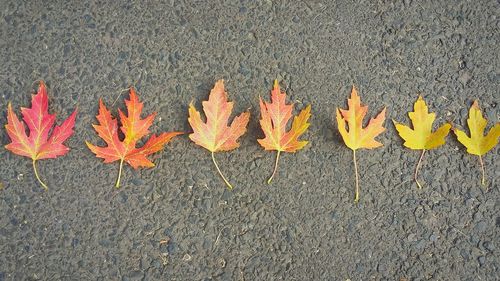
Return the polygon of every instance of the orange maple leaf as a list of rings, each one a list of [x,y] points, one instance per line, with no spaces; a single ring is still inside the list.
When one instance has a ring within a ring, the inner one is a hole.
[[[291,129],[287,133],[286,128],[288,122],[292,116],[293,104],[286,104],[286,93],[281,91],[278,81],[274,80],[274,89],[271,92],[271,103],[265,102],[260,98],[261,119],[260,121],[261,127],[265,135],[264,139],[258,139],[259,144],[266,150],[277,150],[277,154],[273,173],[268,180],[268,184],[270,184],[277,170],[279,158],[281,152],[289,152],[293,153],[303,148],[309,141],[299,141],[298,139],[308,128],[310,124],[308,120],[311,116],[310,112],[311,106],[309,105],[301,111],[299,115],[294,117]]]
[[[348,110],[338,109],[336,111],[336,117],[339,131],[346,145],[353,150],[353,157],[355,172],[356,187],[355,196],[355,202],[359,202],[359,183],[356,158],[356,150],[360,148],[366,148],[370,149],[382,146],[383,144],[375,140],[375,137],[385,131],[383,124],[385,119],[386,107],[376,117],[371,119],[365,128],[362,127],[363,120],[369,107],[362,105],[356,89],[353,85],[350,99],[348,99]],[[345,124],[347,123],[349,131],[346,130]]]
[[[20,121],[14,112],[11,103],[8,104],[7,124],[5,126],[8,135],[12,142],[4,147],[14,153],[23,156],[31,158],[35,175],[40,184],[47,190],[47,186],[39,177],[36,167],[36,161],[42,159],[55,158],[66,154],[70,149],[62,143],[66,140],[73,134],[73,129],[75,122],[77,110],[75,109],[73,113],[60,125],[54,127],[49,138],[49,132],[54,124],[56,119],[55,114],[48,114],[48,98],[45,83],[40,81],[37,94],[32,95],[32,108],[21,108],[21,112],[23,116],[24,123]],[[26,133],[25,122],[29,130],[29,137]]]
[[[86,141],[86,143],[90,150],[98,157],[104,159],[104,163],[109,163],[120,160],[119,174],[115,186],[119,188],[123,164],[125,161],[135,169],[142,167],[153,167],[154,163],[149,160],[147,156],[158,151],[162,150],[164,145],[169,142],[172,138],[184,132],[164,132],[157,136],[154,133],[141,148],[136,148],[137,141],[144,137],[150,133],[149,128],[152,124],[156,113],[152,113],[143,120],[140,116],[144,105],[139,100],[134,89],[130,87],[130,100],[125,100],[127,111],[127,116],[119,109],[121,124],[120,129],[124,136],[123,140],[120,140],[117,119],[113,118],[101,99],[99,101],[99,113],[96,117],[100,124],[92,124],[99,136],[106,142],[107,146],[103,147],[96,146]]]
[[[206,117],[206,123],[201,118],[201,114],[197,111],[192,102],[189,104],[189,116],[188,121],[194,132],[188,136],[193,142],[205,148],[211,152],[212,160],[220,175],[230,190],[233,188],[229,181],[225,178],[215,160],[214,153],[220,151],[228,151],[239,147],[238,138],[244,134],[250,117],[250,112],[245,112],[234,118],[230,126],[228,126],[229,118],[233,108],[233,102],[227,102],[227,93],[224,88],[224,80],[218,80],[211,92],[208,101],[202,101],[203,110]]]

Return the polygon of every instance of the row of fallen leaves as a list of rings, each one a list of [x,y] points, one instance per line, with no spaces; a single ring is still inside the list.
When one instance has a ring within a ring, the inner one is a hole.
[[[152,134],[142,147],[136,147],[138,141],[150,134],[149,128],[154,121],[155,113],[149,115],[142,120],[141,115],[143,107],[134,89],[130,88],[129,100],[125,100],[127,115],[119,109],[121,127],[100,98],[97,118],[98,124],[92,125],[99,136],[103,139],[107,146],[102,147],[86,142],[89,149],[106,163],[120,161],[118,176],[115,186],[119,187],[124,162],[136,169],[140,167],[153,167],[154,163],[146,157],[161,150],[174,137],[184,132],[165,132],[158,135]],[[32,108],[20,108],[24,123],[19,120],[9,102],[6,129],[11,141],[5,148],[16,154],[31,158],[35,175],[40,184],[47,190],[47,185],[41,180],[36,167],[36,160],[59,157],[70,151],[63,143],[72,135],[77,109],[60,125],[56,126],[48,136],[55,122],[55,114],[48,114],[48,99],[46,85],[42,80],[39,85],[37,93],[32,95]],[[211,91],[208,100],[202,102],[206,123],[192,102],[189,106],[189,116],[188,121],[194,131],[188,137],[195,143],[210,151],[214,165],[229,189],[234,188],[221,171],[215,159],[214,152],[233,150],[239,146],[238,140],[245,132],[251,115],[248,111],[240,114],[228,125],[234,102],[229,102],[223,80],[218,80]],[[261,126],[265,138],[257,140],[264,149],[277,151],[274,169],[268,181],[269,185],[276,174],[281,152],[293,153],[303,148],[309,142],[298,138],[310,127],[311,105],[307,106],[294,118],[290,130],[285,130],[291,118],[294,105],[286,103],[286,93],[280,89],[279,82],[275,80],[271,95],[271,102],[267,102],[260,98]],[[383,145],[374,138],[384,132],[385,108],[363,128],[362,124],[368,110],[368,106],[363,106],[355,87],[353,86],[347,109],[336,109],[336,118],[339,131],[347,147],[352,148],[355,174],[355,202],[359,202],[359,181],[356,151],[360,148],[372,149]],[[415,170],[414,178],[418,188],[422,187],[417,178],[420,165],[425,152],[443,145],[452,125],[447,122],[432,133],[432,126],[437,114],[428,112],[428,108],[421,95],[414,105],[414,111],[408,113],[414,129],[393,121],[397,131],[404,140],[404,146],[422,151]],[[467,149],[468,153],[479,156],[482,173],[482,184],[485,185],[485,174],[482,156],[497,144],[500,133],[500,123],[496,123],[485,137],[484,133],[487,123],[483,116],[476,100],[470,108],[468,122],[470,137],[457,128],[452,128],[458,139]],[[25,123],[30,131],[27,136]],[[121,130],[123,137],[118,136]]]

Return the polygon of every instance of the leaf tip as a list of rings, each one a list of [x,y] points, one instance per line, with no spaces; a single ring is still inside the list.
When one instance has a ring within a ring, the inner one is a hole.
[[[78,111],[78,107],[79,106],[75,107],[74,111],[72,112],[68,118],[76,119],[76,115]]]
[[[387,112],[387,107],[384,106],[384,107],[381,112],[380,114],[383,116],[384,116],[384,119]]]
[[[40,79],[42,80],[39,80],[39,88],[38,86],[39,90],[42,89],[46,89],[46,85],[44,81],[45,80]]]
[[[355,85],[353,83],[351,93],[351,98],[354,98],[359,97],[358,92],[358,91]]]
[[[443,124],[443,127],[448,129],[446,130],[449,130],[453,128],[453,126],[451,122],[445,122],[447,123]]]
[[[224,81],[225,83],[224,79],[220,79],[216,81],[214,88],[220,87],[224,88]]]
[[[479,111],[479,108],[480,110],[479,105],[477,98],[476,101],[475,99],[472,105],[472,106],[474,109],[478,109]]]

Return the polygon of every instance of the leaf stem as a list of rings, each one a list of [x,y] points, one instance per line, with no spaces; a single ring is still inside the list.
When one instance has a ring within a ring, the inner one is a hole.
[[[214,156],[214,152],[211,153],[212,159],[212,160],[218,172],[224,181],[230,191],[231,189],[232,191],[233,187],[228,181],[222,173],[216,161]]]
[[[482,180],[481,182],[483,186],[486,185],[485,180],[485,170],[483,161],[481,155],[479,155],[479,157],[482,173]]]
[[[278,149],[276,159],[274,167],[274,170],[271,176],[266,183],[271,184],[271,182],[274,177],[278,167],[278,165],[280,154],[281,151],[279,150]]]
[[[47,192],[48,190],[48,188],[46,184],[40,179],[36,166],[36,161],[37,160],[33,159],[32,163],[35,174],[36,177],[38,181]]]
[[[359,179],[357,163],[356,156],[356,150],[353,150],[353,158],[355,173],[355,197],[354,201],[355,203],[359,202]]]
[[[418,162],[415,170],[414,179],[419,189],[423,188],[422,187],[420,183],[419,183],[417,178],[419,169],[421,165],[422,160],[424,156],[426,150],[424,149],[422,149],[422,152]]]
[[[118,177],[116,182],[115,187],[118,188],[120,187],[120,183],[122,171],[124,159],[121,159],[119,169]]]

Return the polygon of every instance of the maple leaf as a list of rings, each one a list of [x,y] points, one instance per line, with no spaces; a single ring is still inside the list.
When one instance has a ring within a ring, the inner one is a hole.
[[[346,145],[353,150],[353,159],[355,171],[355,181],[356,185],[355,196],[355,202],[359,202],[359,183],[356,156],[356,150],[360,148],[366,148],[370,149],[382,146],[383,144],[375,140],[375,137],[385,131],[383,124],[385,119],[386,109],[385,107],[376,117],[371,119],[365,128],[362,127],[363,120],[367,112],[368,108],[367,106],[362,106],[360,98],[355,87],[353,85],[350,99],[348,99],[348,109],[346,110],[336,108],[336,118],[339,131]],[[349,130],[348,132],[345,126],[346,122]]]
[[[451,125],[447,123],[443,125],[434,132],[432,132],[432,126],[436,117],[436,113],[429,113],[427,106],[421,95],[414,105],[414,111],[408,113],[410,120],[412,121],[413,129],[412,129],[393,120],[395,127],[399,134],[405,141],[403,145],[411,149],[421,149],[422,151],[421,155],[416,167],[414,177],[416,183],[419,188],[422,188],[421,184],[417,181],[418,171],[424,155],[427,150],[433,149],[443,145],[451,127]]]
[[[188,121],[194,132],[188,136],[194,143],[203,147],[211,152],[212,160],[217,170],[229,189],[233,188],[232,186],[222,173],[214,157],[215,152],[232,150],[239,147],[238,138],[244,134],[250,117],[250,112],[245,112],[234,118],[230,126],[228,126],[229,118],[233,108],[233,102],[227,102],[227,93],[224,88],[224,80],[218,80],[215,84],[214,88],[210,92],[208,101],[203,101],[202,104],[206,118],[206,122],[202,121],[200,112],[198,112],[191,101],[189,107],[189,116]]]
[[[287,133],[286,128],[288,122],[292,116],[293,104],[286,104],[286,93],[281,91],[278,81],[274,80],[274,89],[271,92],[271,103],[265,102],[260,98],[260,103],[261,117],[260,124],[265,136],[263,139],[258,139],[259,144],[266,150],[277,150],[276,160],[273,172],[267,183],[270,184],[277,170],[279,158],[281,152],[289,152],[293,153],[303,148],[309,141],[299,141],[298,139],[308,128],[310,124],[308,120],[311,116],[310,112],[311,106],[309,105],[301,111],[299,115],[294,117],[291,129]]]
[[[119,114],[121,123],[120,130],[124,136],[123,140],[120,140],[117,121],[106,107],[101,98],[99,101],[99,112],[96,118],[100,123],[92,125],[100,137],[106,142],[107,146],[103,147],[96,146],[86,141],[88,148],[98,157],[104,159],[104,163],[109,163],[120,160],[118,177],[115,186],[119,188],[123,164],[125,161],[135,169],[142,167],[153,167],[154,163],[149,160],[147,156],[163,149],[164,145],[168,143],[173,137],[183,134],[183,132],[165,132],[158,135],[153,134],[145,143],[141,148],[136,147],[137,142],[150,133],[149,128],[152,124],[156,113],[153,113],[142,120],[140,116],[143,108],[143,103],[140,102],[134,88],[130,88],[130,99],[125,101],[127,112],[127,116],[119,108]]]
[[[56,114],[48,114],[48,97],[45,83],[41,80],[36,94],[32,96],[32,108],[21,108],[24,123],[20,121],[14,112],[11,103],[8,104],[7,124],[5,126],[11,142],[4,147],[15,154],[31,158],[35,175],[40,184],[48,191],[47,185],[40,179],[36,166],[36,161],[41,159],[54,158],[64,155],[69,151],[69,148],[63,144],[73,133],[77,110],[75,109],[71,115],[59,125],[54,126],[49,138],[49,133],[53,126],[56,120]],[[26,133],[26,129],[24,124],[25,122],[29,130],[29,137]]]
[[[488,122],[483,116],[476,99],[472,105],[469,111],[469,117],[467,121],[470,133],[470,137],[468,137],[466,133],[453,127],[453,130],[456,135],[458,140],[467,148],[467,152],[471,154],[476,155],[479,157],[482,173],[482,184],[485,185],[485,173],[484,164],[481,157],[498,144],[498,140],[500,136],[500,122],[497,122],[484,137],[484,131]]]

